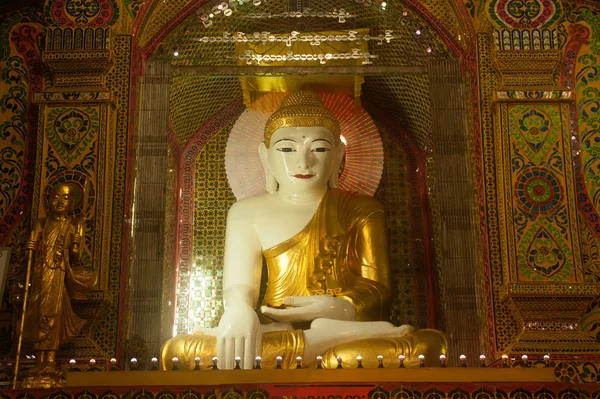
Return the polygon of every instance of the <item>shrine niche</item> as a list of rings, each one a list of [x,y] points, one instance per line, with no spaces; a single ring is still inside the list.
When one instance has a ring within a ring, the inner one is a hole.
[[[213,368],[207,353],[197,363],[193,356],[174,361],[171,353],[159,362],[161,346],[174,336],[217,327],[224,311],[223,282],[227,213],[234,203],[265,191],[258,151],[265,122],[287,94],[300,90],[314,91],[344,125],[347,149],[338,178],[343,189],[374,196],[383,206],[388,225],[391,290],[390,323],[443,330],[448,335],[448,353],[426,366],[451,366],[432,373],[431,384],[388,383],[346,393],[373,397],[414,395],[429,396],[598,395],[591,387],[565,385],[597,381],[600,348],[598,238],[600,233],[597,135],[598,49],[595,42],[600,24],[600,12],[596,1],[427,0],[225,1],[113,0],[20,2],[7,0],[0,7],[0,248],[10,247],[6,288],[0,303],[0,384],[12,381],[27,264],[27,242],[35,220],[46,217],[44,194],[65,184],[85,205],[69,211],[75,219],[87,208],[79,263],[99,275],[92,291],[70,293],[70,306],[86,325],[60,345],[55,357],[58,370],[86,371],[70,382],[93,387],[128,380],[127,374],[91,371],[172,369],[190,367]],[[255,388],[237,385],[227,392],[208,386],[193,391],[199,398],[222,395],[286,396],[278,387],[259,379]],[[128,388],[117,395],[186,396],[175,385],[196,384],[182,374],[158,389]],[[35,347],[25,343],[20,358],[21,382],[34,365]],[[469,383],[452,367],[464,364],[507,370],[469,369]],[[352,374],[353,380],[372,384],[378,374]],[[398,368],[401,360],[385,355],[385,369]],[[357,358],[347,355],[343,368],[356,368]],[[95,389],[84,392],[95,397],[112,393]],[[379,359],[371,357],[363,364],[377,367]],[[472,388],[490,380],[492,385],[479,391]],[[227,380],[215,370],[214,384]],[[265,370],[277,363],[272,359],[263,363]],[[302,358],[302,368],[317,364]],[[334,356],[321,365],[336,366]],[[294,359],[285,359],[287,367],[295,368]]]
[[[141,87],[142,108],[169,114],[169,155],[161,151],[161,163],[168,166],[169,172],[159,185],[168,191],[166,209],[168,215],[164,226],[166,245],[163,258],[151,247],[154,268],[162,261],[164,269],[163,297],[154,297],[154,303],[163,305],[161,339],[151,338],[153,349],[174,334],[186,334],[196,329],[216,327],[222,312],[222,274],[226,214],[231,205],[243,197],[234,191],[244,181],[261,186],[252,175],[232,175],[233,165],[241,169],[251,167],[251,160],[242,153],[252,148],[239,148],[243,136],[259,137],[262,121],[274,110],[285,93],[300,89],[320,90],[326,103],[372,120],[371,127],[362,123],[348,139],[347,168],[341,176],[355,174],[366,180],[348,188],[373,194],[384,203],[389,223],[394,286],[393,291],[392,321],[397,324],[409,323],[419,328],[431,327],[444,328],[448,319],[443,310],[445,300],[440,267],[442,249],[439,208],[428,194],[437,192],[435,169],[433,119],[443,120],[448,104],[441,104],[432,112],[432,74],[437,74],[429,65],[454,65],[455,91],[460,85],[460,71],[455,67],[462,43],[451,40],[447,42],[426,20],[408,6],[397,4],[381,8],[362,5],[345,5],[342,11],[306,18],[313,26],[301,28],[313,36],[302,33],[285,33],[296,28],[296,14],[286,14],[281,4],[266,4],[260,7],[248,4],[234,9],[224,9],[210,17],[200,9],[183,19],[161,43],[148,63],[151,76]],[[457,120],[450,130],[466,144],[467,113],[462,111],[452,116]],[[156,138],[165,133],[152,124],[139,124],[140,138],[147,134],[149,144],[158,150]],[[470,232],[464,231],[462,241],[465,256],[476,247]],[[146,181],[138,179],[139,188],[148,196],[151,183],[159,183],[153,171]],[[144,201],[138,214],[160,211],[161,203],[152,205]],[[276,15],[268,21],[273,33],[231,34],[226,32],[265,32],[265,15]],[[460,271],[477,286],[476,267],[470,262],[472,268]],[[460,170],[461,190],[469,190],[469,171]],[[368,150],[373,159],[353,171],[354,159],[368,159]],[[320,76],[306,76],[311,67],[323,68]],[[146,326],[140,334],[157,334],[156,326]],[[322,41],[332,53],[322,52],[314,40]],[[477,339],[472,335],[470,352],[477,353]],[[156,154],[148,159],[148,170],[155,167]],[[154,120],[162,126],[164,122],[143,114],[139,120]],[[353,21],[353,30],[339,30],[348,21]],[[274,67],[278,77],[263,76]],[[466,163],[471,155],[464,150],[461,155]],[[340,9],[342,4],[320,5]],[[473,317],[480,317],[473,302]],[[372,134],[376,141],[369,141],[367,134]],[[236,153],[241,159],[233,159],[231,153]]]

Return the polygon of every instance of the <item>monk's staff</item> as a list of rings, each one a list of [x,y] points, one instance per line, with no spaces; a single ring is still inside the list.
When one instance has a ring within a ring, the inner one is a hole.
[[[28,255],[28,260],[26,274],[24,295],[23,304],[23,309],[21,318],[20,323],[20,330],[18,338],[16,358],[13,380],[13,389],[16,389],[17,385],[17,381],[19,368],[23,334],[25,321],[25,314],[26,314],[29,291],[30,278],[32,265],[33,253],[33,249],[27,249]]]

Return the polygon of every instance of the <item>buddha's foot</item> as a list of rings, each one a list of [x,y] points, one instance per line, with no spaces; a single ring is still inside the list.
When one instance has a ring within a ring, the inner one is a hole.
[[[400,337],[383,337],[362,339],[338,345],[327,351],[323,354],[323,365],[327,368],[335,368],[337,364],[337,357],[341,356],[344,368],[353,368],[357,367],[356,357],[361,355],[363,367],[368,368],[376,368],[379,364],[377,356],[381,355],[383,359],[383,366],[387,368],[399,367],[398,356],[405,355],[404,363],[405,367],[419,367],[419,355],[425,355],[425,367],[434,367],[439,366],[439,355],[447,355],[447,337],[442,331],[430,329],[421,329]]]
[[[313,359],[318,355],[320,355],[332,348],[336,348],[341,345],[351,344],[357,341],[365,339],[382,339],[391,338],[398,339],[411,333],[415,330],[411,325],[405,325],[398,327],[388,322],[374,322],[344,321],[320,318],[314,320],[311,324],[310,329],[304,332],[305,338],[305,357],[308,359]]]

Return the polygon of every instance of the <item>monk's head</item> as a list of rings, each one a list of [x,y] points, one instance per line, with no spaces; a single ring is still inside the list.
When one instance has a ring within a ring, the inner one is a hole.
[[[277,191],[277,185],[292,194],[299,194],[312,191],[322,191],[328,185],[333,188],[337,187],[337,180],[340,166],[344,151],[344,147],[340,139],[340,127],[339,122],[333,113],[323,105],[319,95],[309,91],[300,91],[289,94],[283,101],[280,107],[268,120],[265,127],[265,139],[259,150],[267,176],[267,191],[272,192]]]
[[[69,185],[65,184],[56,184],[50,191],[47,198],[47,202],[50,213],[57,215],[66,215],[73,207],[75,203],[75,197],[72,189]]]

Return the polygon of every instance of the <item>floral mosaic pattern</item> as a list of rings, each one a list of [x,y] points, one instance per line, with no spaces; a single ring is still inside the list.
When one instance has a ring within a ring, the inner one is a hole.
[[[48,2],[45,11],[47,21],[57,26],[65,27],[74,26],[85,26],[94,27],[111,26],[118,20],[119,14],[119,9],[115,0],[56,0]]]
[[[133,19],[135,19],[143,3],[143,0],[123,0],[123,4],[125,7],[125,9],[131,17]]]
[[[515,247],[516,278],[518,282],[534,281],[574,281],[577,262],[581,259],[575,247],[579,247],[573,241],[578,239],[569,220],[574,209],[565,202],[568,180],[566,167],[571,157],[564,145],[563,120],[560,108],[554,104],[511,105],[506,116],[508,123],[509,146],[504,154],[510,158],[510,163],[506,166],[512,182],[512,192],[507,192],[506,199],[513,202],[511,223],[509,223],[507,241],[511,242],[514,233]]]
[[[40,61],[40,53],[37,47],[37,41],[41,28],[34,24],[26,24],[20,23],[37,19],[37,13],[8,19],[5,23],[0,25],[0,37],[4,38],[10,46],[7,50],[0,48],[0,54],[4,54],[8,58],[0,59],[2,90],[0,97],[0,243],[5,242],[11,232],[26,215],[30,197],[34,171],[35,141],[37,134],[37,107],[30,107],[31,92],[41,90]],[[12,265],[20,245],[13,245]]]
[[[69,108],[57,108],[50,111],[47,117],[46,128],[46,134],[50,142],[59,155],[67,164],[71,164],[75,160],[85,151],[94,140],[98,132],[99,126],[98,108],[94,107],[87,107],[83,109]]]
[[[476,18],[480,13],[482,9],[485,4],[485,1],[479,0],[464,0],[464,4],[466,9],[468,10],[471,17],[472,18]]]
[[[547,157],[549,151],[554,148],[556,141],[560,138],[561,126],[561,120],[559,112],[553,107],[545,105],[540,105],[530,109],[526,106],[520,105],[511,113],[510,126],[511,124],[511,133],[519,148],[527,158],[537,164]]]
[[[2,219],[18,193],[24,171],[24,163],[23,154],[25,147],[27,120],[27,93],[28,75],[25,64],[20,57],[16,56],[10,58],[3,69],[2,78],[5,84],[9,86],[8,92],[0,98],[0,112],[5,115],[6,120],[0,125],[0,168],[1,172],[0,177],[0,219]]]
[[[562,8],[560,0],[495,0],[490,2],[489,7],[489,13],[493,20],[502,28],[529,29],[551,26],[559,18],[562,13]]]
[[[519,257],[525,260],[525,263],[521,265],[520,271],[522,276],[535,281],[541,281],[551,277],[560,272],[560,277],[568,278],[572,271],[573,265],[571,259],[572,254],[568,245],[558,232],[550,225],[544,227],[543,222],[531,227],[528,231],[521,239],[519,246]]]
[[[575,80],[575,86],[577,102],[577,117],[579,140],[581,147],[581,169],[587,193],[593,206],[597,212],[600,208],[600,132],[598,128],[600,121],[597,110],[600,106],[600,76],[598,72],[598,50],[593,46],[585,46],[581,55],[577,58]]]
[[[530,168],[521,172],[517,177],[515,190],[518,200],[517,204],[525,211],[529,212],[546,214],[554,211],[556,207],[562,203],[564,195],[562,187],[557,176],[548,169],[536,168]]]

